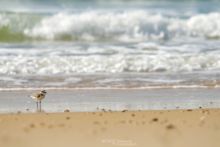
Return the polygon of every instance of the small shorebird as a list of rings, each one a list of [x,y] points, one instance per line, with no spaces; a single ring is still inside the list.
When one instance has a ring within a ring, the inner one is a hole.
[[[39,91],[41,92],[33,93],[30,97],[36,101],[37,109],[37,111],[41,111],[41,102],[45,97],[47,92],[44,90]]]

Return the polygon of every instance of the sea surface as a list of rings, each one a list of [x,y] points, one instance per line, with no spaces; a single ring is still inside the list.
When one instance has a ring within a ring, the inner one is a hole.
[[[124,89],[131,88],[137,89],[152,88],[197,88],[220,87],[220,1],[214,0],[128,0],[87,0],[83,1],[77,0],[0,0],[0,90],[36,88],[60,89],[77,88],[109,88],[116,89],[120,88]]]

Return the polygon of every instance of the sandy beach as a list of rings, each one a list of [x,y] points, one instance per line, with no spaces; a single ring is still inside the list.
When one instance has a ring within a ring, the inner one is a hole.
[[[100,0],[0,0],[0,147],[220,147],[220,1],[216,0]]]
[[[219,138],[220,140],[220,109],[201,109],[193,110],[190,109],[186,110],[181,110],[141,111],[126,111],[126,110],[119,112],[106,111],[100,112],[74,112],[52,113],[32,113],[24,114],[20,113],[14,114],[0,114],[0,146],[5,147],[40,147],[38,146],[45,147],[76,146],[84,147],[89,146],[97,147],[120,146],[130,146],[141,147],[145,146],[160,147],[193,147],[197,146],[202,147],[219,147],[220,145]]]

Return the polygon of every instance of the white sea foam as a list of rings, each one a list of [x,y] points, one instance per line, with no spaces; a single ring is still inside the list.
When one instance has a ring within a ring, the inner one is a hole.
[[[9,24],[9,20],[3,15],[0,15],[0,28],[8,25]]]
[[[176,72],[185,71],[187,72],[192,71],[196,71],[213,70],[220,69],[220,55],[207,54],[185,55],[176,55],[166,54],[162,54],[152,55],[120,55],[102,56],[98,55],[84,56],[61,56],[39,57],[13,57],[1,57],[0,64],[0,74],[14,75],[19,74],[19,75],[30,74],[62,74],[85,73],[92,73],[105,72],[109,73],[132,72]]]
[[[29,36],[38,37],[48,39],[59,39],[63,37],[63,36],[67,36],[73,39],[86,40],[97,40],[112,39],[120,41],[145,41],[151,39],[155,40],[166,39],[170,39],[178,37],[205,37],[216,38],[220,37],[220,13],[199,14],[186,18],[164,16],[160,14],[153,14],[143,10],[135,10],[133,11],[118,12],[116,11],[110,12],[90,11],[74,13],[59,13],[55,15],[48,17],[44,18],[37,24],[36,24],[31,28],[25,28],[24,33]]]

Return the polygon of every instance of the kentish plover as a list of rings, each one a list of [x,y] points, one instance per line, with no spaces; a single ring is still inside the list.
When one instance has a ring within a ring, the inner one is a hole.
[[[47,92],[45,90],[41,90],[41,91],[34,93],[30,96],[30,97],[36,101],[37,109],[37,111],[41,111],[41,102],[45,97]]]

